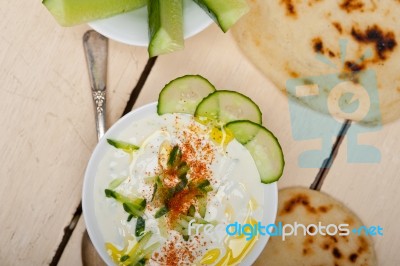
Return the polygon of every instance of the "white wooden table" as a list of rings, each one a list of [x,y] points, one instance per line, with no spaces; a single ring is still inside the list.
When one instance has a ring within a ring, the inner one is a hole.
[[[82,35],[89,27],[60,28],[39,1],[29,1],[15,0],[1,3],[0,10],[1,19],[0,26],[0,120],[2,131],[0,138],[0,199],[1,203],[0,222],[0,265],[81,265],[81,241],[85,228],[79,207],[84,170],[97,140],[94,124],[93,108],[82,45]],[[298,163],[298,157],[303,152],[321,145],[319,140],[297,141],[293,138],[288,99],[277,90],[240,52],[229,34],[224,34],[214,25],[200,34],[186,41],[185,51],[159,57],[148,75],[141,77],[147,78],[134,107],[156,100],[159,92],[168,81],[184,74],[200,74],[206,77],[218,87],[240,91],[254,99],[262,109],[265,125],[275,133],[283,147],[286,161],[285,173],[279,182],[279,188],[299,185],[309,187],[319,172],[319,168],[301,168]],[[361,136],[361,141],[376,147],[381,151],[381,162],[374,164],[351,164],[347,162],[346,137],[339,147],[338,154],[327,174],[322,190],[342,201],[361,217],[366,225],[382,225],[385,235],[374,239],[380,265],[400,265],[400,230],[397,226],[400,215],[399,203],[400,171],[400,121],[385,126],[379,131]],[[109,51],[107,120],[110,126],[120,117],[148,61],[147,49],[128,46],[111,41]],[[72,221],[74,227],[71,236],[64,236]],[[320,157],[320,164],[327,157],[328,153]],[[337,135],[341,127],[340,123],[333,134]],[[318,115],[317,119],[324,119],[324,115]],[[336,140],[332,137],[332,147]]]

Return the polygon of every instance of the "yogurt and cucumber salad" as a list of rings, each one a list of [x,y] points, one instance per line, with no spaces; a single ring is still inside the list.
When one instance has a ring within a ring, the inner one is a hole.
[[[248,255],[258,238],[246,239],[245,235],[228,235],[224,229],[230,223],[255,224],[263,218],[264,190],[262,185],[277,181],[282,174],[284,166],[283,154],[278,141],[271,132],[262,125],[260,108],[249,98],[237,92],[225,90],[216,90],[209,81],[199,75],[188,75],[176,79],[167,84],[160,93],[156,112],[135,121],[117,135],[107,138],[108,148],[98,166],[94,184],[95,213],[108,255],[116,265],[237,265]]]

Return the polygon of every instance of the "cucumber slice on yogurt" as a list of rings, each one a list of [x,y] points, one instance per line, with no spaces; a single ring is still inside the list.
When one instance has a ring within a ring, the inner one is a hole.
[[[107,139],[108,144],[109,144],[114,147],[118,149],[120,149],[128,153],[131,153],[139,149],[139,147],[133,144],[127,142],[115,140],[113,139]]]
[[[42,2],[61,26],[71,26],[94,20],[108,17],[125,12],[126,12],[145,6],[147,0],[43,0]]]
[[[225,33],[244,15],[249,11],[249,7],[247,4],[246,0],[194,0],[204,11],[208,13],[208,14],[219,26]]]
[[[148,7],[149,33],[150,41],[148,49],[149,56],[152,57],[162,54],[164,54],[183,49],[184,48],[183,25],[183,0],[148,0]]]
[[[259,107],[248,97],[242,94],[237,92],[224,90],[220,90],[213,93],[208,96],[201,101],[197,107],[195,112],[195,116],[200,118],[203,117],[225,124],[237,120],[249,120],[259,124],[263,123],[262,122],[262,114]]]
[[[199,75],[186,75],[173,80],[166,85],[162,90],[159,95],[157,110],[158,114],[161,115],[167,113],[187,113],[193,115],[195,111],[197,106],[201,101],[202,99],[215,91],[215,87],[206,79]]]
[[[276,137],[266,128],[256,123],[249,121],[243,120],[241,121],[234,121],[227,124],[226,126],[233,134],[238,141],[245,146],[252,156],[254,160],[261,178],[261,182],[266,184],[278,181],[283,172],[284,164],[285,164],[282,149]]]

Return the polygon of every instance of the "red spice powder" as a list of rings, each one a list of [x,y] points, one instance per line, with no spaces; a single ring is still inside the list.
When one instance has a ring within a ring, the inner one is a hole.
[[[180,236],[175,236],[174,238],[166,242],[164,246],[162,247],[161,252],[164,255],[158,254],[152,256],[152,260],[156,262],[159,265],[172,266],[193,264],[197,257],[202,255],[200,252],[194,252],[195,246],[199,245],[198,241],[194,239],[188,242],[183,242],[180,238]]]
[[[182,154],[182,159],[187,162],[190,168],[190,174],[191,180],[202,181],[200,180],[211,179],[211,171],[208,166],[213,162],[215,155],[212,147],[210,143],[204,141],[205,139],[194,132],[189,131],[185,131],[182,135],[182,147],[181,147],[183,155]]]
[[[198,194],[197,190],[191,189],[185,189],[176,194],[173,198],[169,200],[167,204],[170,211],[169,216],[168,214],[169,224],[172,226],[180,214],[186,214],[191,205],[195,203],[196,197]]]
[[[176,248],[174,243],[170,242],[167,246],[168,247],[166,251],[167,255],[166,256],[166,265],[178,265],[179,261],[178,253],[177,248]]]

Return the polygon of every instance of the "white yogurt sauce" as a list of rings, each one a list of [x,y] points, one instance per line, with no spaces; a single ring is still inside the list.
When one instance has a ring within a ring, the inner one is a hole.
[[[122,140],[140,146],[140,149],[131,155],[110,146],[99,166],[95,180],[95,210],[101,232],[105,242],[109,242],[122,249],[126,243],[126,239],[134,235],[136,224],[136,218],[127,223],[127,214],[119,203],[113,199],[105,197],[104,191],[115,178],[127,177],[124,182],[115,190],[126,196],[147,197],[152,193],[152,186],[145,182],[146,178],[157,175],[159,150],[163,142],[168,141],[174,144],[181,144],[184,132],[197,135],[202,139],[202,144],[211,146],[214,158],[209,167],[212,178],[211,184],[214,190],[209,197],[205,221],[215,221],[220,224],[228,224],[233,222],[244,223],[250,217],[258,221],[263,217],[264,192],[256,166],[249,152],[237,140],[232,140],[225,148],[210,139],[209,128],[195,121],[191,115],[179,114],[168,114],[161,116],[153,114],[132,124],[117,136],[113,136],[114,139]],[[200,238],[203,244],[199,245],[193,242],[192,248],[198,259],[193,263],[198,264],[207,250],[220,249],[222,258],[227,250],[226,244],[227,234],[223,231],[210,235],[202,234]],[[160,235],[157,221],[153,216],[155,211],[146,209],[145,213],[146,225],[146,230],[154,232],[151,242],[159,242],[164,243],[177,232],[171,230],[170,234],[165,237]],[[161,258],[166,255],[161,246],[157,252]],[[205,152],[201,148],[196,151],[199,157]],[[155,265],[160,263],[149,259],[148,264]],[[189,244],[180,237],[182,243],[176,243],[176,245]],[[189,262],[181,261],[180,263],[189,264]],[[192,243],[192,236],[188,242]]]

